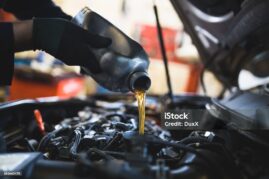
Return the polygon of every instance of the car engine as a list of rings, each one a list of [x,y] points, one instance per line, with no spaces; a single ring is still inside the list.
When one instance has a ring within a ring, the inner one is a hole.
[[[173,106],[169,105],[165,97],[151,96],[147,97],[146,112],[145,135],[138,135],[138,115],[136,101],[133,96],[105,95],[98,95],[85,99],[59,100],[51,98],[36,100],[25,100],[2,105],[0,110],[1,120],[1,134],[0,141],[1,151],[0,158],[3,164],[0,165],[1,169],[9,169],[13,171],[19,171],[18,175],[24,178],[53,178],[57,177],[74,178],[196,178],[260,178],[268,176],[267,153],[268,145],[265,141],[267,132],[237,130],[233,124],[214,116],[212,112],[197,116],[200,122],[206,123],[212,129],[200,130],[165,130],[161,125],[161,113],[166,110],[189,109],[209,111],[207,106],[213,106],[218,107],[210,98],[197,96],[176,96]],[[40,128],[35,111],[39,111],[44,124],[44,131]]]

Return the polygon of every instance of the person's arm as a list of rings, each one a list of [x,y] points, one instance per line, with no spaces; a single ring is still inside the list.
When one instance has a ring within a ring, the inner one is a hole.
[[[14,52],[16,52],[33,49],[32,36],[32,20],[28,20],[30,21],[26,21],[11,23],[0,23],[0,86],[10,85],[11,84],[14,68]]]
[[[55,18],[55,17],[59,18],[63,18],[69,20],[72,18],[68,15],[62,11],[60,7],[56,6],[51,0],[2,0],[2,7],[4,10],[13,14],[19,19],[24,20],[31,19],[34,17],[51,18]]]
[[[12,80],[14,65],[14,42],[13,29],[13,25],[10,23],[0,23],[0,86],[5,85],[10,85]]]
[[[58,18],[36,18],[36,19],[11,23],[0,23],[0,85],[9,85],[11,84],[14,66],[14,52],[29,50],[42,50],[63,61],[65,64],[70,65],[83,66],[89,68],[94,73],[101,71],[99,64],[94,55],[93,49],[104,48],[108,47],[111,43],[111,39],[106,38],[95,34],[92,34],[69,21]]]
[[[44,18],[38,19],[10,23],[0,23],[0,85],[9,85],[11,84],[14,67],[14,52],[29,50],[43,50],[55,57],[61,60],[68,65],[74,65],[87,67],[89,69],[94,73],[100,72],[100,66],[94,55],[93,49],[100,48],[107,48],[111,43],[111,39],[92,34],[69,21],[58,18]]]

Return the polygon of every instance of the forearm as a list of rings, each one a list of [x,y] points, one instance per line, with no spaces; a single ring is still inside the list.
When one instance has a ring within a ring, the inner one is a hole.
[[[26,21],[22,21],[14,22],[13,25],[14,43],[14,51],[17,52],[28,50],[32,50],[33,48],[32,32],[33,26],[33,21],[31,20],[24,20]]]
[[[9,23],[0,23],[0,68],[1,73],[0,78],[0,85],[10,85],[12,80],[14,65],[14,41],[13,28],[13,24]]]
[[[13,14],[19,19],[23,20],[32,19],[33,17],[52,18],[64,18],[70,20],[72,17],[68,15],[63,12],[60,7],[56,6],[51,0],[5,0],[3,4],[3,8],[4,10]]]

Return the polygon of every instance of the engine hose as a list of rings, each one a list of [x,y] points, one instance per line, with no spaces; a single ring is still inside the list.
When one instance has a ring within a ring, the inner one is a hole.
[[[211,159],[211,158],[206,155],[205,155],[194,148],[184,145],[186,144],[176,143],[172,143],[167,141],[163,141],[156,139],[152,140],[149,140],[145,142],[151,143],[160,144],[167,146],[170,146],[176,148],[177,148],[185,152],[188,152],[194,154],[199,157],[207,163],[209,167],[212,167],[212,172],[213,172],[215,177],[219,178],[223,178],[222,175],[222,173],[220,169],[221,168],[219,164]]]
[[[79,144],[81,140],[82,135],[80,131],[78,130],[74,130],[74,141],[70,149],[70,154],[73,159],[76,159],[78,157],[77,150]]]
[[[38,151],[44,152],[45,148],[48,144],[52,138],[53,138],[60,132],[64,131],[64,130],[68,128],[60,128],[62,129],[55,130],[49,133],[42,138],[37,148],[37,152]]]

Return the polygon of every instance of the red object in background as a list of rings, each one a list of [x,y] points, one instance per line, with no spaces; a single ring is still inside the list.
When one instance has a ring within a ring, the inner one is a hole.
[[[44,97],[57,96],[62,99],[64,99],[76,96],[80,93],[81,93],[84,88],[84,78],[80,77],[68,78],[60,80],[58,80],[52,83],[44,83],[36,81],[32,81],[21,79],[14,77],[13,80],[12,85],[10,88],[10,95],[9,100],[13,100],[29,98],[35,98]]]
[[[45,135],[45,128],[43,120],[43,118],[40,111],[37,109],[33,111],[35,112],[34,113],[35,119],[37,123],[39,129],[42,135]]]
[[[15,19],[15,17],[11,14],[2,10],[1,8],[0,11],[0,21],[5,22],[14,21]]]
[[[190,74],[188,78],[188,83],[185,90],[187,92],[193,93],[197,93],[197,92],[199,85],[200,80],[200,76],[202,69],[202,65],[200,64],[189,64],[190,70]]]
[[[197,91],[199,86],[200,80],[200,76],[203,66],[201,63],[191,63],[186,60],[178,58],[175,58],[175,62],[180,64],[184,64],[184,65],[188,66],[189,70],[189,75],[187,81],[187,85],[185,87],[184,92],[191,93],[197,93]]]
[[[159,41],[158,37],[157,28],[156,26],[145,25],[141,25],[140,34],[140,42],[143,47],[147,53],[151,58],[162,59],[162,55],[161,53]],[[178,33],[178,31],[174,29],[168,28],[163,27],[162,30],[163,35],[165,44],[166,51],[167,53],[167,57],[169,61],[174,61],[175,57],[175,51],[177,47],[176,44],[176,40],[175,40]]]

